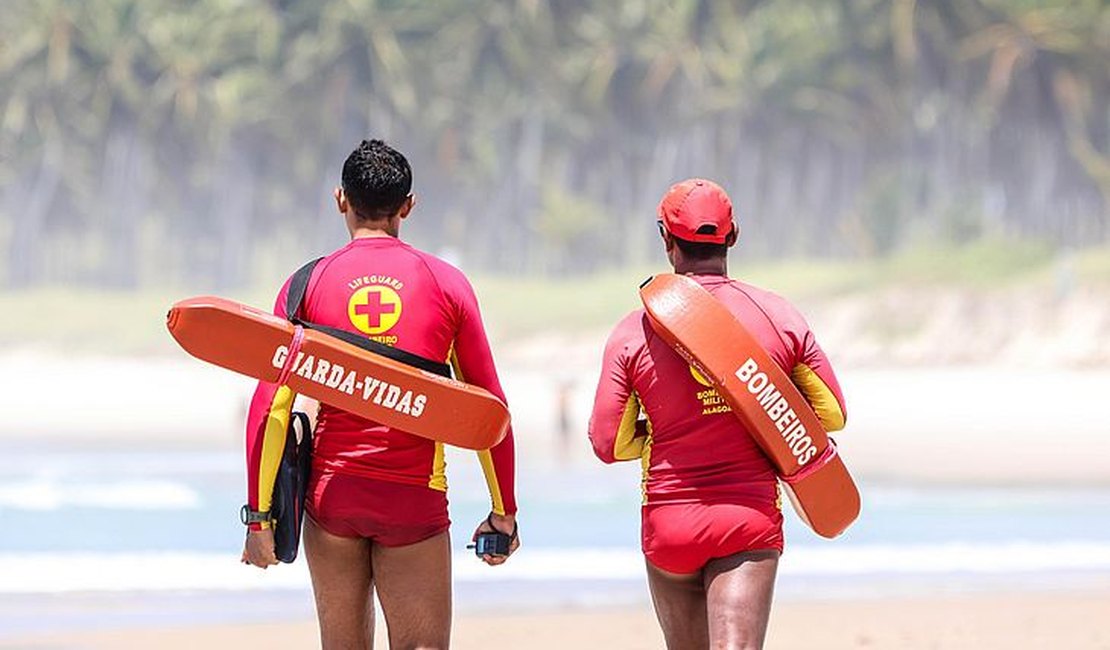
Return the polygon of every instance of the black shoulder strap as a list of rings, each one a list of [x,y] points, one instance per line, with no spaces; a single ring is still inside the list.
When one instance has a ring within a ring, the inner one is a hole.
[[[348,331],[307,321],[298,317],[306,295],[308,284],[314,269],[322,258],[318,258],[307,263],[295,272],[291,279],[287,295],[286,312],[288,320],[304,327],[322,332],[360,348],[389,358],[415,368],[450,378],[452,375],[450,366],[373,340]]]
[[[291,320],[296,318],[306,296],[307,287],[313,271],[316,266],[323,258],[317,258],[308,262],[296,271],[291,278],[287,295],[286,308],[286,317]]]

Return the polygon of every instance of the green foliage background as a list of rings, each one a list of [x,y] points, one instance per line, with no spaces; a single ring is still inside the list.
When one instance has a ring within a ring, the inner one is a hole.
[[[1110,228],[1110,5],[1098,0],[437,0],[7,0],[0,25],[0,282],[9,287],[64,284],[123,288],[182,285],[227,289],[275,282],[309,255],[328,251],[344,238],[328,198],[345,154],[363,137],[385,137],[413,160],[420,205],[406,235],[433,252],[447,251],[477,272],[562,276],[643,265],[655,258],[654,206],[668,184],[690,174],[716,178],[733,194],[749,254],[759,257],[879,258],[926,244],[1021,238],[1056,246],[1106,242]]]

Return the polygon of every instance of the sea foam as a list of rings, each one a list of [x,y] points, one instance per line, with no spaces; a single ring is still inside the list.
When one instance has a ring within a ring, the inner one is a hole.
[[[0,594],[13,594],[121,591],[304,589],[310,584],[305,561],[261,571],[242,565],[236,555],[207,553],[22,553],[0,554]],[[1072,541],[1068,542],[953,543],[910,545],[803,546],[788,550],[781,561],[780,575],[787,577],[866,577],[954,574],[993,575],[1063,571],[1110,572],[1110,543]],[[643,580],[644,558],[637,549],[525,548],[503,566],[490,569],[468,553],[460,552],[453,558],[454,579],[461,582],[598,581]]]

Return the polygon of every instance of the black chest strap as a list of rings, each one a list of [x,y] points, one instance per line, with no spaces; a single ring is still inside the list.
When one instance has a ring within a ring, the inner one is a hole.
[[[379,342],[346,330],[310,322],[300,317],[310,278],[315,267],[324,258],[318,258],[308,262],[294,273],[291,279],[287,295],[286,306],[287,319],[306,328],[322,332],[360,348],[389,358],[409,366],[449,378],[453,375],[450,366]]]

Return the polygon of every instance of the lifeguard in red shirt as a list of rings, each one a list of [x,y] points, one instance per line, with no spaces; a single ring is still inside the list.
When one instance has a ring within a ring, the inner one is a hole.
[[[312,467],[305,507],[304,547],[314,587],[323,648],[372,647],[373,626],[372,593],[376,591],[386,618],[391,647],[447,647],[451,616],[450,553],[443,444],[405,433],[326,405],[319,406]],[[414,207],[411,170],[404,156],[379,140],[365,141],[347,158],[335,199],[352,237],[350,243],[319,261],[313,270],[298,317],[306,321],[351,331],[424,358],[451,363],[458,379],[479,386],[504,399],[473,290],[464,275],[451,265],[398,239],[399,227]],[[254,393],[246,429],[248,505],[252,511],[268,511],[283,440],[295,396],[289,388],[262,382]],[[515,533],[514,444],[511,430],[495,448],[477,453],[491,493],[491,513],[477,531]],[[263,567],[276,563],[271,530],[253,523],[244,552],[244,561]],[[275,314],[285,317],[288,280],[276,299]],[[508,556],[485,556],[486,563],[499,564]]]
[[[606,346],[589,431],[596,455],[605,462],[640,460],[643,470],[642,545],[655,609],[669,648],[720,647],[761,647],[766,630],[778,558],[783,549],[782,515],[776,475],[771,463],[711,384],[655,334],[642,308],[631,313],[616,326]],[[658,207],[660,233],[675,273],[689,275],[726,306],[750,331],[805,395],[828,432],[844,427],[844,401],[832,368],[802,316],[783,297],[727,277],[727,249],[735,244],[739,234],[727,193],[715,183],[702,179],[690,179],[671,187]]]

